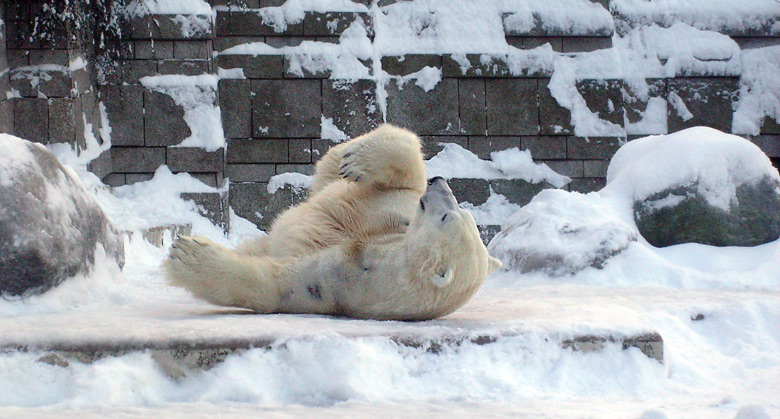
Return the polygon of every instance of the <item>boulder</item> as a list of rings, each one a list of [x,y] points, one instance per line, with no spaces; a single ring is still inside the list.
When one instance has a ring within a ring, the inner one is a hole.
[[[691,242],[717,246],[754,246],[777,240],[780,236],[780,176],[767,156],[756,146],[746,139],[709,128],[696,127],[668,135],[653,136],[631,141],[620,148],[613,158],[608,169],[607,186],[600,192],[606,196],[622,196],[633,210],[633,216],[640,234],[653,246],[662,247]]]
[[[93,197],[89,194],[72,169],[62,166],[51,152],[41,145],[0,133],[0,295],[16,296],[44,292],[76,274],[87,273],[95,262],[96,250],[100,244],[108,257],[116,261],[120,268],[124,265],[124,242],[117,230],[109,221]]]
[[[500,233],[495,236],[488,246],[489,253],[503,261],[505,270],[514,270],[522,272],[541,272],[553,276],[569,275],[590,267],[601,269],[609,259],[622,252],[639,238],[634,227],[619,218],[610,204],[594,192],[586,195],[560,190],[544,190],[534,197],[532,201],[508,219],[504,224]]]

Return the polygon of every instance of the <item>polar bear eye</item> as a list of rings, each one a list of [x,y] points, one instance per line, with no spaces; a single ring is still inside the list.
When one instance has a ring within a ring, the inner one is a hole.
[[[443,223],[446,219],[448,215],[449,214],[444,214],[442,218],[441,219],[441,220]]]
[[[421,198],[420,202],[420,206],[423,211],[425,211],[425,206],[423,201]]]

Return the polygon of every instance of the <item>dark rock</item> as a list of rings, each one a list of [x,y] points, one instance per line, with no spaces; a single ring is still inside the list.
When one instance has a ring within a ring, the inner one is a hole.
[[[3,134],[0,138],[0,156],[14,156],[2,162],[0,172],[0,293],[15,296],[44,292],[76,274],[87,273],[95,261],[95,251],[98,244],[102,245],[107,255],[115,260],[121,268],[124,263],[124,250],[122,238],[78,179],[58,162],[52,153],[42,146]]]
[[[662,247],[691,242],[717,246],[755,246],[777,240],[780,236],[780,183],[768,176],[754,185],[746,184],[736,186],[737,201],[733,202],[729,211],[711,205],[699,192],[696,184],[677,187],[659,192],[642,201],[634,202],[634,214],[637,227],[644,238],[653,246]],[[679,202],[672,206],[663,204],[671,200]]]

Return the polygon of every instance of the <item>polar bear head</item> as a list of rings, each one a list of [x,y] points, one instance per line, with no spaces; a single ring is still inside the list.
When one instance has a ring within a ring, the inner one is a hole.
[[[464,294],[465,299],[452,310],[466,302],[484,281],[488,273],[500,267],[502,263],[489,255],[481,239],[474,219],[469,212],[460,208],[446,181],[441,176],[429,180],[427,190],[420,199],[416,214],[407,231],[408,257],[414,270],[422,281],[429,281],[431,286],[447,294]]]

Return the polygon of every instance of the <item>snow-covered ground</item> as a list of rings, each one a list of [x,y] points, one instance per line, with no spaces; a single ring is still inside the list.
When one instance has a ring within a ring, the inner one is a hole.
[[[50,342],[78,344],[88,342],[157,342],[169,339],[194,342],[264,337],[279,338],[272,346],[235,354],[208,371],[194,371],[181,378],[170,378],[147,351],[87,363],[71,362],[66,368],[37,361],[45,352],[0,352],[0,415],[29,417],[70,416],[305,416],[479,416],[697,418],[772,418],[780,414],[780,240],[752,248],[720,248],[691,244],[655,249],[640,239],[606,263],[603,269],[588,268],[567,276],[509,271],[495,273],[467,306],[443,319],[420,323],[362,321],[315,316],[255,315],[210,306],[167,284],[158,267],[168,250],[151,246],[136,235],[127,241],[127,263],[122,273],[108,264],[99,264],[92,275],[72,279],[44,295],[24,300],[0,300],[0,344],[40,346]],[[193,224],[193,232],[229,245],[261,233],[239,217],[232,218],[233,234],[228,238],[196,212],[195,206],[176,198],[179,191],[206,190],[186,174],[174,175],[162,167],[152,181],[119,188],[111,195],[87,172],[80,173],[112,220],[124,229],[133,230],[170,222]],[[561,340],[583,335],[628,336],[657,331],[665,341],[663,364],[632,348],[624,351],[618,343],[607,343],[601,351],[581,352],[561,347]],[[399,345],[391,338],[401,336],[442,343],[442,349]],[[443,337],[494,336],[492,343],[448,343]],[[622,215],[608,205],[597,207],[606,221]],[[599,194],[581,195],[559,193],[594,200]],[[597,225],[598,214],[584,214]],[[542,242],[548,237],[526,237]]]

